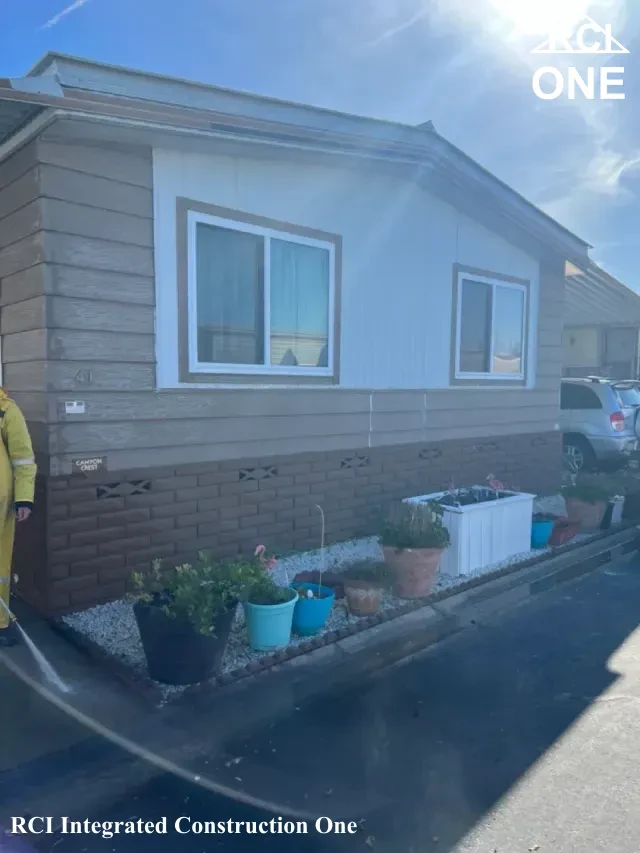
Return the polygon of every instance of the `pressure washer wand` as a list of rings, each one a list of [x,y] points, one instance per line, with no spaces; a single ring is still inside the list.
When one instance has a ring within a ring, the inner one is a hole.
[[[2,597],[0,597],[0,604],[6,612],[11,622],[17,623],[17,618],[12,612],[4,601]]]

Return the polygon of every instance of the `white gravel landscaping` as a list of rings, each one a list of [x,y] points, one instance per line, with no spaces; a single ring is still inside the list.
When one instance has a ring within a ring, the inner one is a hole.
[[[98,645],[110,655],[141,675],[147,677],[145,658],[131,602],[121,600],[97,606],[65,617],[64,622]],[[342,543],[328,547],[324,555],[317,551],[299,554],[280,560],[274,572],[278,583],[285,585],[299,572],[316,570],[321,568],[337,572],[363,560],[380,561],[383,555],[376,538],[366,538]],[[253,651],[248,644],[242,607],[238,608],[225,654],[222,671],[229,672],[264,657],[264,653]],[[462,585],[472,578],[491,573],[547,552],[552,549],[540,549],[514,555],[509,559],[496,564],[485,566],[470,575],[454,577],[438,576],[433,589],[434,593]],[[351,616],[348,612],[345,600],[337,600],[322,634],[332,632],[359,621],[358,617]],[[382,610],[393,609],[405,602],[385,590],[381,606]],[[186,688],[156,684],[167,701]],[[293,635],[290,645],[298,645],[310,638]],[[579,534],[573,542],[588,540],[592,536]]]

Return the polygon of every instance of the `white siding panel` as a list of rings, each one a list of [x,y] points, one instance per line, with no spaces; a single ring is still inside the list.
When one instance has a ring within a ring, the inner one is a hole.
[[[200,155],[156,148],[154,152],[154,187],[158,352],[158,379],[160,387],[178,387],[175,199],[179,196],[342,235],[343,245],[341,333],[341,386],[348,388],[379,389],[397,388],[416,389],[448,387],[453,269],[454,262],[532,280],[532,303],[537,306],[538,262],[408,180],[365,170],[214,155]],[[530,365],[535,366],[535,335],[531,335]]]

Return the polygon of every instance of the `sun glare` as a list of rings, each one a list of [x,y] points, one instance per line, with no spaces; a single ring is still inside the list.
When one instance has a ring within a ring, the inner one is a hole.
[[[491,5],[496,11],[513,24],[515,30],[523,35],[545,34],[553,31],[566,31],[570,33],[575,25],[586,15],[590,4],[587,0],[490,0]]]

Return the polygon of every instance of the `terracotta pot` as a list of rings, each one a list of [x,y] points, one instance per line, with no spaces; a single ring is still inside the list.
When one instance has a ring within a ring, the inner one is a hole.
[[[382,600],[383,590],[381,586],[373,584],[367,581],[362,581],[354,580],[352,581],[345,581],[344,587],[345,595],[350,613],[356,616],[365,616],[372,615],[378,612]]]
[[[430,593],[435,575],[438,570],[443,549],[433,548],[400,550],[385,546],[383,548],[385,560],[392,570],[394,581],[394,592],[398,597],[407,599],[424,597]]]
[[[570,541],[578,534],[580,527],[578,523],[574,521],[570,521],[566,518],[559,518],[555,522],[549,544],[556,547],[565,544]]]
[[[607,507],[607,501],[598,501],[594,503],[585,502],[576,498],[567,498],[566,503],[568,521],[578,523],[582,532],[590,532],[600,529]]]

